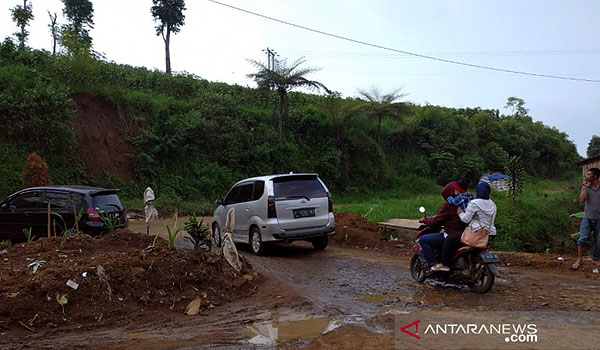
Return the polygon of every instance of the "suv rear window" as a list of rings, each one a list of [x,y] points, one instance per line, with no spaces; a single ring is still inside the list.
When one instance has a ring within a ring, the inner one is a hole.
[[[316,176],[288,176],[284,177],[273,179],[274,191],[274,195],[276,199],[289,199],[306,197],[311,198],[327,197],[325,190]]]
[[[112,212],[116,209],[119,211],[123,210],[123,205],[116,193],[112,194],[102,194],[93,196],[93,208],[106,209],[113,208]]]

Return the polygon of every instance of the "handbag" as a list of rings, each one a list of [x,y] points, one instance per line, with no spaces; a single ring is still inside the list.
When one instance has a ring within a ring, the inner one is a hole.
[[[483,228],[478,230],[474,231],[470,225],[466,227],[461,236],[461,242],[466,245],[477,248],[484,249],[487,247],[489,239],[489,231]]]

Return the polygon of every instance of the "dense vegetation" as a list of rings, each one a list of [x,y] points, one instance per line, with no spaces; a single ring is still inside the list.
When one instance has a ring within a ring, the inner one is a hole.
[[[334,95],[322,96],[293,92],[288,93],[289,111],[286,132],[279,138],[276,120],[278,96],[276,92],[210,82],[189,74],[170,76],[160,72],[103,61],[87,54],[52,55],[44,51],[21,49],[7,39],[0,47],[0,168],[4,180],[0,185],[0,196],[4,196],[20,188],[22,171],[27,154],[34,151],[46,159],[53,183],[75,183],[121,187],[128,198],[140,197],[145,187],[150,185],[166,203],[206,202],[224,194],[231,184],[245,177],[264,174],[290,172],[318,172],[334,193],[374,193],[395,189],[406,189],[403,195],[433,193],[439,185],[462,176],[475,180],[484,172],[502,171],[508,156],[519,156],[525,172],[532,178],[565,179],[579,172],[574,164],[579,158],[574,145],[563,132],[534,121],[526,112],[503,116],[499,111],[476,108],[458,109],[434,106],[406,105],[406,112],[399,118],[382,119],[381,133],[359,101]],[[75,116],[73,96],[77,93],[93,94],[116,107],[121,118],[137,126],[138,130],[130,141],[136,151],[131,157],[136,173],[136,182],[123,182],[113,174],[107,174],[103,179],[91,178],[76,153],[77,145],[72,120]]]

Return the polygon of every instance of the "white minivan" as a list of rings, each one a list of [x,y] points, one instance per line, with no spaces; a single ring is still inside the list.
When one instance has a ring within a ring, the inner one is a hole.
[[[335,233],[335,221],[333,213],[333,204],[330,193],[317,174],[304,173],[298,174],[270,175],[245,179],[234,184],[224,199],[217,199],[218,208],[215,210],[212,222],[212,234],[216,245],[220,247],[227,214],[231,208],[235,208],[234,242],[249,243],[253,253],[259,255],[264,253],[264,243],[277,241],[290,242],[298,240],[310,241],[315,249],[320,250],[325,249],[328,243],[328,235]]]

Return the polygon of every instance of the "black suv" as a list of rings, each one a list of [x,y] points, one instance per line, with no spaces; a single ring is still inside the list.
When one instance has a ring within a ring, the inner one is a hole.
[[[23,189],[11,195],[0,203],[0,240],[10,239],[12,243],[26,240],[23,230],[32,229],[34,235],[38,237],[47,237],[48,223],[48,206],[50,205],[51,217],[51,232],[58,235],[75,227],[75,217],[81,213],[81,218],[79,222],[79,229],[85,233],[97,236],[106,230],[106,222],[110,220],[115,229],[127,227],[128,221],[125,214],[125,209],[118,195],[119,189],[108,189],[80,186],[46,186]]]

